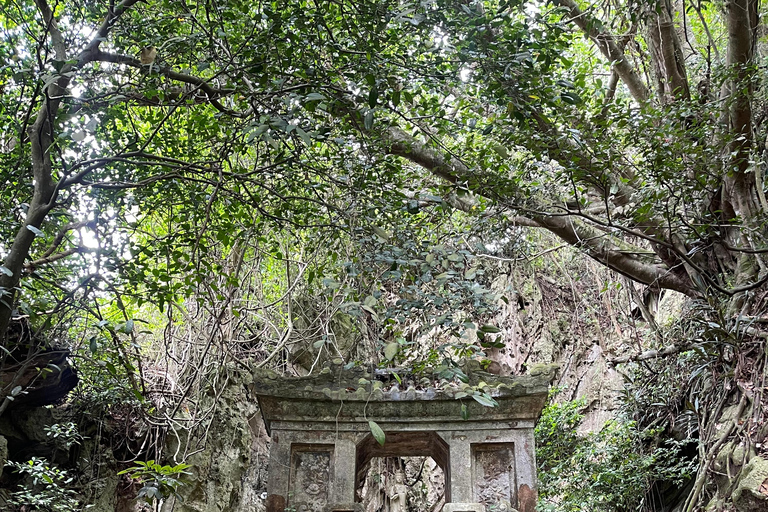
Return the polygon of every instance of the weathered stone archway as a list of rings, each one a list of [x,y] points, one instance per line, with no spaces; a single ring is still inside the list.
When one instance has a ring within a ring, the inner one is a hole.
[[[421,431],[388,432],[385,444],[381,445],[370,433],[356,446],[355,476],[356,475],[355,489],[360,490],[370,464],[373,459],[380,457],[431,457],[443,472],[446,481],[450,481],[449,447],[441,437],[434,432]],[[450,502],[450,486],[446,486],[445,502]]]
[[[467,372],[468,384],[444,383],[436,387],[433,379],[422,377],[418,384],[405,378],[402,384],[394,382],[391,371],[367,372],[361,369],[344,370],[340,367],[330,367],[315,376],[288,378],[261,369],[254,374],[254,388],[271,440],[267,512],[282,512],[287,509],[310,512],[349,512],[361,510],[355,494],[368,463],[375,457],[405,455],[431,456],[444,471],[446,480],[446,502],[443,512],[485,512],[488,505],[497,510],[534,511],[536,499],[535,461],[533,427],[544,405],[554,368],[544,367],[533,370],[529,376],[499,377],[474,369]],[[485,407],[471,398],[472,389],[479,386],[495,398],[499,407]],[[383,446],[372,437],[369,421],[374,421],[387,435]]]

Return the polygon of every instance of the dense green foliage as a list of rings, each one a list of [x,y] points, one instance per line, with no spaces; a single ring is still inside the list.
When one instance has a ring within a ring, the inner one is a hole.
[[[654,446],[658,432],[639,429],[636,423],[621,416],[609,422],[598,432],[582,434],[577,433],[583,417],[581,413],[585,405],[582,400],[560,403],[552,402],[546,406],[535,431],[540,480],[540,502],[538,509],[544,511],[607,511],[655,510],[661,500],[655,494],[660,486],[678,488],[690,479],[696,469],[696,462],[682,453],[685,442],[667,441],[660,446]],[[688,443],[696,441],[688,439]]]
[[[745,364],[764,349],[767,293],[765,163],[765,69],[758,65],[764,29],[757,0],[688,4],[669,1],[599,3],[435,0],[394,2],[305,0],[286,2],[157,0],[112,2],[13,0],[0,7],[0,326],[2,382],[0,416],[41,379],[63,369],[33,362],[48,349],[14,338],[13,318],[71,351],[82,380],[74,401],[95,416],[118,415],[128,424],[137,417],[164,428],[216,383],[226,364],[255,364],[312,371],[321,361],[338,358],[346,364],[453,365],[453,359],[485,356],[508,341],[488,321],[510,292],[491,293],[492,279],[479,261],[525,257],[537,247],[529,230],[543,230],[637,284],[646,299],[674,289],[698,304],[679,331],[658,330],[648,304],[635,300],[654,333],[654,355],[626,354],[622,362],[695,351],[696,374],[678,376],[666,420],[672,424],[694,385],[715,397],[711,380],[723,379],[727,393],[704,401],[717,407],[747,395],[738,382],[755,380],[763,364]],[[589,455],[613,445],[622,454],[643,440],[631,423],[618,423],[591,440],[576,462],[585,468],[616,457]],[[702,459],[714,460],[716,420],[691,401],[701,440]],[[703,501],[705,464],[684,509],[690,512]],[[640,454],[629,465],[646,474],[654,463]],[[641,482],[628,478],[627,499],[639,499]],[[761,423],[761,388],[749,419]],[[205,423],[197,422],[189,430],[204,437]],[[162,452],[161,433],[147,443]]]

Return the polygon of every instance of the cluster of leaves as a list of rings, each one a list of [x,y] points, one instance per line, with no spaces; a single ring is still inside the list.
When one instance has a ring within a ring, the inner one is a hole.
[[[635,510],[653,510],[653,503],[648,500],[654,482],[661,481],[679,486],[692,476],[696,469],[696,462],[681,455],[686,443],[673,440],[654,446],[657,430],[639,430],[635,422],[621,417],[610,421],[598,432],[583,435],[576,432],[584,417],[582,411],[586,403],[583,399],[561,403],[550,402],[545,408],[535,430],[540,485],[538,510],[549,512],[565,512],[585,510],[608,512]]]
[[[56,444],[57,448],[65,450],[69,450],[72,446],[81,444],[85,438],[80,434],[77,425],[73,422],[64,422],[62,423],[58,423],[48,426],[43,429],[48,437]]]
[[[24,484],[20,489],[11,493],[9,504],[17,506],[31,506],[36,510],[48,512],[80,512],[82,508],[76,498],[76,492],[72,489],[74,477],[63,470],[51,464],[44,458],[32,457],[28,462],[19,462],[9,461],[6,465],[28,478],[29,482]]]
[[[118,472],[118,475],[127,475],[131,478],[137,480],[144,485],[138,493],[138,497],[142,498],[151,503],[166,499],[172,496],[178,496],[177,491],[184,484],[180,478],[184,475],[192,474],[186,471],[191,466],[183,463],[174,466],[168,465],[162,465],[153,460],[149,460],[145,462],[141,461],[136,461],[132,467]]]
[[[24,478],[19,489],[11,493],[9,504],[17,506],[34,507],[34,510],[56,512],[73,512],[82,510],[77,497],[75,478],[67,471],[49,462],[46,458],[38,457],[33,457],[25,462],[8,461],[6,465]],[[79,432],[77,425],[72,422],[62,422],[43,427],[47,437],[53,441],[57,449],[68,451],[72,446],[81,444],[85,439]]]

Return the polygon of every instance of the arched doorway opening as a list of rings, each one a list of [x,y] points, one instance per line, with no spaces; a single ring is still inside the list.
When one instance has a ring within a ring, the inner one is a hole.
[[[413,457],[376,457],[371,460],[366,473],[356,493],[356,497],[364,512],[384,512],[393,510],[393,500],[403,504],[407,512],[441,512],[445,504],[445,493],[446,489],[444,472],[432,457],[415,456]]]
[[[368,435],[356,446],[355,501],[363,504],[365,512],[376,512],[380,505],[385,505],[393,494],[396,483],[396,472],[403,472],[403,485],[410,488],[409,500],[413,500],[420,494],[426,498],[422,503],[427,505],[425,510],[440,510],[440,504],[450,502],[450,486],[445,485],[450,479],[450,458],[448,445],[434,432],[388,432],[384,445],[379,444],[372,435]],[[417,484],[426,485],[427,489],[420,489],[415,492],[413,486]],[[418,468],[418,474],[414,474],[414,468]],[[426,467],[427,475],[423,474]]]

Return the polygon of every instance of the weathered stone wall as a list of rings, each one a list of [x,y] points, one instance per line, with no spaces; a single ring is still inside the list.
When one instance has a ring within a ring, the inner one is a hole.
[[[185,478],[186,484],[180,490],[181,500],[170,499],[163,507],[163,512],[260,512],[264,509],[269,441],[254,398],[249,391],[251,380],[249,373],[233,371],[225,386],[208,398],[209,402],[215,400],[216,408],[212,421],[206,430],[207,438],[201,450],[186,459],[186,463],[191,465],[191,476]],[[168,437],[166,453],[170,456],[178,450],[182,453],[188,439],[181,431],[179,437]]]
[[[536,364],[555,364],[559,366],[558,376],[553,386],[565,389],[562,399],[585,399],[587,405],[581,429],[592,431],[598,430],[612,417],[617,406],[616,398],[623,385],[623,376],[607,362],[609,357],[630,350],[638,350],[632,344],[633,329],[628,329],[625,320],[632,305],[624,295],[596,294],[600,280],[611,278],[610,273],[602,269],[595,269],[599,274],[593,275],[583,269],[586,275],[574,281],[572,276],[532,271],[521,265],[502,269],[494,280],[492,289],[507,299],[499,301],[499,311],[490,322],[500,327],[505,348],[489,350],[489,356],[498,363],[497,372],[503,375],[525,373],[526,368]]]

